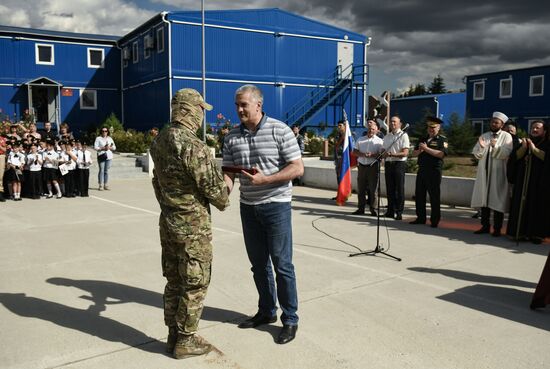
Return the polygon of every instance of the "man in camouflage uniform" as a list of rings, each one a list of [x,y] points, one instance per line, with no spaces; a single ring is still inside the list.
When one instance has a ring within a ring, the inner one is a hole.
[[[167,281],[164,293],[164,308],[165,324],[170,328],[167,343],[167,352],[173,352],[174,357],[178,359],[204,354],[210,351],[211,346],[201,338],[196,335],[211,274],[212,248],[211,242],[212,238],[209,203],[223,211],[229,204],[227,188],[222,176],[211,155],[209,148],[195,135],[203,120],[204,109],[211,110],[212,106],[206,103],[199,93],[192,89],[181,89],[172,99],[172,121],[170,127],[162,130],[152,143],[150,151],[154,164],[153,188],[161,209],[159,222],[162,251],[162,269]]]

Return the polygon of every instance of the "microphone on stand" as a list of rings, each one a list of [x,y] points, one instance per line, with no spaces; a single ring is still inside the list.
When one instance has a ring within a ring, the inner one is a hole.
[[[410,125],[407,123],[402,129],[402,131],[406,131],[409,127]]]

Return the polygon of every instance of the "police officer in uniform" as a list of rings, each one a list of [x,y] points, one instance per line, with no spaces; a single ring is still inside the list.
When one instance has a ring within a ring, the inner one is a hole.
[[[409,224],[426,224],[426,191],[430,197],[431,213],[430,215],[431,227],[437,228],[440,220],[440,188],[442,173],[443,158],[447,155],[448,142],[446,137],[439,134],[442,122],[439,118],[433,117],[427,117],[427,124],[428,136],[420,139],[413,153],[414,156],[418,156],[418,160],[419,170],[416,178],[415,201],[417,218]]]
[[[162,266],[163,274],[167,281],[164,292],[164,320],[168,327],[167,352],[172,352],[176,360],[204,354],[210,351],[211,346],[196,334],[203,308],[203,304],[210,281],[212,254],[212,234],[210,212],[210,204],[223,211],[229,204],[227,186],[207,146],[195,133],[203,121],[204,111],[213,109],[196,90],[187,88],[178,91],[172,99],[172,110],[171,125],[160,132],[151,144],[150,153],[154,162],[153,188],[161,209],[159,223],[162,252]]]

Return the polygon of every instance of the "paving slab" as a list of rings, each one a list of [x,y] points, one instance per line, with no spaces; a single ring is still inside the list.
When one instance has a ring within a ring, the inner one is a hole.
[[[298,281],[300,322],[297,339],[284,346],[274,342],[282,323],[246,330],[238,329],[236,324],[256,311],[257,299],[241,231],[237,191],[231,197],[232,205],[224,213],[213,209],[214,255],[212,280],[199,333],[217,348],[206,356],[178,361],[163,353],[167,331],[163,324],[162,299],[164,280],[161,274],[158,223],[159,210],[149,179],[113,180],[110,191],[90,190],[90,198],[11,201],[0,204],[0,228],[2,232],[0,278],[0,368],[298,368],[550,368],[550,309],[534,312],[527,308],[550,249],[549,245],[516,244],[503,237],[471,234],[480,225],[470,209],[443,208],[443,219],[438,229],[406,223],[414,218],[413,204],[408,202],[403,221],[381,220],[379,245],[402,260],[398,262],[382,255],[349,257],[350,253],[372,250],[376,245],[376,217],[351,215],[357,203],[354,195],[344,208],[334,205],[334,192],[305,187],[295,187],[293,206],[294,258]]]

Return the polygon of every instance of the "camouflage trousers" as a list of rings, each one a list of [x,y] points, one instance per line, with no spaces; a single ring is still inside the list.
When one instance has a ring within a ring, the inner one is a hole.
[[[194,334],[198,329],[199,322],[203,309],[203,304],[210,281],[212,256],[211,235],[182,235],[168,225],[166,221],[161,217],[159,224],[162,250],[162,266],[163,274],[167,281],[164,293],[164,318],[166,326],[177,326],[178,332],[187,335]]]

